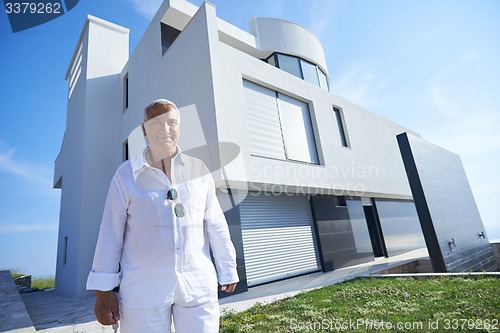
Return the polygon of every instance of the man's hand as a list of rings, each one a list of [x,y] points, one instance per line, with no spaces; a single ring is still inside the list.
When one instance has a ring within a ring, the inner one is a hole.
[[[233,283],[231,284],[222,285],[221,287],[221,291],[224,291],[230,293],[234,291],[236,287],[237,283]]]
[[[105,291],[107,292],[100,291],[96,291],[96,298],[94,310],[97,321],[103,325],[112,325],[116,323],[120,320],[119,311],[119,303],[117,297],[113,291]]]

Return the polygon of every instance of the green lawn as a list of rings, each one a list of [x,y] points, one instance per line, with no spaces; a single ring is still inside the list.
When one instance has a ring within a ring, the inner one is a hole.
[[[33,288],[37,288],[41,290],[52,288],[54,288],[55,282],[55,278],[53,277],[37,277],[33,278],[32,276],[32,280],[31,285]],[[13,279],[26,275],[27,274],[20,273],[19,271],[11,269],[10,272]]]
[[[37,288],[41,290],[45,289],[54,288],[55,282],[55,278],[51,277],[47,277],[43,278],[36,278],[32,280],[32,286],[33,288]]]
[[[335,285],[303,293],[287,299],[281,300],[269,305],[256,305],[245,312],[224,314],[221,319],[221,332],[365,332],[500,332],[500,278],[484,276],[466,276],[462,277],[419,278],[361,278]]]

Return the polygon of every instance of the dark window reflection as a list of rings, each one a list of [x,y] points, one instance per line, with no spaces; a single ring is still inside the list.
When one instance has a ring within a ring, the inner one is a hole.
[[[162,55],[163,55],[180,33],[181,31],[178,30],[168,25],[161,23],[161,35],[162,51]]]
[[[362,204],[360,200],[347,200],[347,205],[353,233],[355,245],[357,253],[366,253],[373,254],[372,246],[366,221],[364,211]]]
[[[417,214],[415,206],[413,202],[397,201],[376,200],[376,205],[381,225],[386,246],[389,256],[398,254],[416,249],[421,248],[426,246],[423,234]]]

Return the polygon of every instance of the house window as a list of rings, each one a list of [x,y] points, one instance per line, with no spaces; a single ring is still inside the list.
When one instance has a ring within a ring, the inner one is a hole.
[[[129,155],[128,140],[123,144],[123,153],[124,161],[128,160],[129,159]]]
[[[278,66],[281,69],[287,72],[300,78],[303,78],[302,75],[301,71],[300,60],[299,58],[283,54],[277,54]]]
[[[329,86],[326,74],[320,69],[318,67],[318,71],[320,83],[320,87],[325,90],[328,91],[329,91]]]
[[[345,147],[349,147],[344,124],[342,117],[342,115],[340,109],[334,107],[333,110],[335,114],[337,127],[341,144],[341,145]]]
[[[326,74],[316,65],[308,61],[298,57],[279,53],[274,53],[264,60],[271,65],[279,68],[310,83],[327,91],[329,91],[329,86]]]
[[[123,84],[124,90],[124,111],[127,110],[127,109],[129,105],[129,84],[128,73],[127,73],[124,78]]]
[[[276,57],[276,53],[273,53],[272,55],[268,57],[265,61],[275,67],[279,67],[277,66]]]
[[[247,118],[249,128],[251,155],[267,157],[285,160],[291,160],[315,164],[319,163],[311,120],[307,103],[243,79],[243,84],[245,93]]]
[[[300,59],[301,67],[303,75],[303,79],[315,85],[316,86],[320,86],[319,80],[318,77],[317,66],[309,62],[302,59]]]
[[[159,23],[161,24],[161,34],[162,52],[162,56],[171,45],[180,33],[181,31],[178,30],[170,26],[163,23]]]
[[[310,116],[308,104],[304,102],[280,93],[277,93],[283,139],[285,144],[285,150],[287,159],[315,164],[318,164],[318,159],[312,126]]]
[[[66,265],[67,261],[68,244],[68,238],[66,235],[64,238],[63,252],[64,250],[63,257],[63,265]]]

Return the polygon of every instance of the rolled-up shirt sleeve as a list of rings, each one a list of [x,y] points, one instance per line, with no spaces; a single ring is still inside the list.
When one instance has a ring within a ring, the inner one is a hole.
[[[120,284],[120,278],[119,265],[122,253],[125,227],[127,218],[127,209],[128,205],[124,192],[121,187],[119,178],[116,173],[112,180],[107,196],[95,251],[92,269],[88,276],[86,286],[87,290],[93,290],[108,291],[113,289]]]
[[[207,184],[208,188],[204,222],[208,238],[215,262],[217,270],[217,277],[220,285],[224,285],[238,282],[239,279],[236,267],[236,253],[232,242],[230,236],[228,225],[215,193],[215,185],[212,177],[209,172],[207,176]]]

